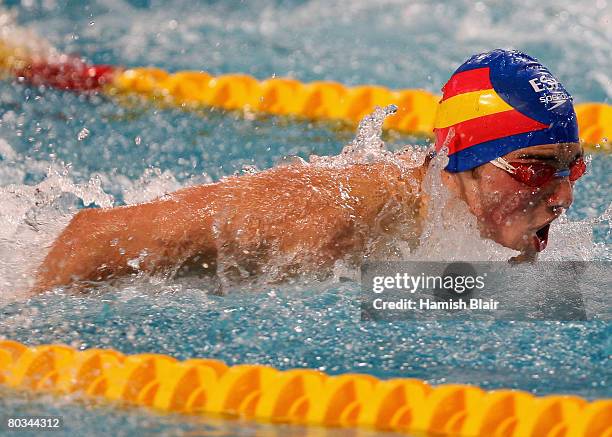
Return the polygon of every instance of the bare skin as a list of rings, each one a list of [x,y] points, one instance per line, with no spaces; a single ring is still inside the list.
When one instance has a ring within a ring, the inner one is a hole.
[[[271,169],[257,174],[228,178],[218,183],[186,188],[148,203],[108,209],[86,209],[77,213],[55,242],[38,271],[33,291],[38,292],[56,286],[115,278],[139,271],[150,272],[177,272],[196,269],[213,273],[222,269],[225,276],[241,278],[262,274],[275,257],[283,257],[282,270],[274,277],[279,280],[304,272],[327,272],[338,259],[346,259],[358,264],[375,249],[377,241],[401,238],[414,247],[417,243],[425,207],[420,185],[427,170],[427,164],[404,172],[395,164],[379,162],[336,169],[296,164]],[[536,232],[554,220],[573,202],[573,184],[566,178],[556,178],[541,188],[533,189],[515,180],[507,173],[488,163],[475,169],[455,174],[443,172],[443,183],[466,203],[478,220],[482,236],[521,252],[520,258],[533,259],[537,251],[533,239]],[[579,143],[536,146],[515,151],[505,156],[505,160],[529,162],[542,161],[564,169],[583,153]],[[232,262],[217,263],[221,259]]]
[[[521,252],[523,258],[532,258],[537,251],[533,239],[536,232],[559,217],[573,202],[573,183],[567,178],[556,178],[540,188],[531,188],[515,180],[508,173],[488,163],[469,171],[454,174],[443,172],[443,181],[457,196],[464,200],[478,220],[482,237],[494,240],[504,246]],[[543,162],[559,168],[566,168],[576,159],[583,156],[582,147],[577,143],[563,143],[537,146],[516,150],[504,156],[504,160],[528,163],[533,162]]]
[[[278,279],[306,270],[314,272],[330,268],[336,260],[348,257],[361,259],[371,241],[390,233],[403,224],[414,231],[407,239],[419,235],[415,229],[420,203],[411,183],[421,183],[424,168],[417,168],[404,174],[397,165],[381,162],[367,165],[353,165],[339,170],[298,164],[274,168],[257,174],[228,178],[218,183],[186,188],[147,203],[108,209],[86,209],[78,212],[57,239],[37,272],[35,292],[75,282],[107,280],[139,271],[154,272],[201,269],[214,272],[217,267],[223,268],[226,275],[258,275],[273,256],[286,255],[290,259]],[[235,261],[230,265],[216,266],[220,256]]]

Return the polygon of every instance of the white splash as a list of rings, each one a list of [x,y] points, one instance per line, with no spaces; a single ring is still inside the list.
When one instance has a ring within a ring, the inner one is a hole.
[[[132,183],[129,180],[124,182],[130,185],[123,190],[123,196],[125,203],[129,205],[139,203],[146,202],[177,190],[181,188],[183,184],[179,183],[171,172],[167,170],[163,172],[157,168],[151,168],[146,170],[138,180]]]
[[[550,228],[548,245],[545,251],[540,253],[539,260],[552,261],[563,261],[572,260],[576,261],[603,260],[612,261],[612,255],[609,246],[604,243],[595,243],[593,237],[593,231],[597,228],[601,228],[605,229],[608,237],[612,234],[612,205],[611,203],[601,216],[575,221],[570,220],[565,213],[552,223]]]
[[[504,261],[520,253],[504,247],[491,240],[481,238],[476,219],[463,201],[455,197],[443,184],[441,174],[448,162],[445,147],[439,152],[430,163],[423,185],[423,190],[428,200],[428,209],[419,246],[413,253],[407,255],[407,259],[417,260],[462,261]]]
[[[396,113],[398,109],[396,105],[389,105],[383,108],[376,106],[373,113],[366,116],[359,123],[356,136],[353,141],[343,148],[342,155],[349,155],[355,157],[362,155],[364,160],[379,158],[381,153],[385,153],[386,149],[385,143],[382,140],[382,129],[385,119],[389,116]]]
[[[425,156],[424,150],[420,147],[407,145],[404,149],[397,152],[390,152],[382,139],[383,125],[386,118],[394,114],[398,110],[396,105],[389,105],[383,108],[376,106],[373,112],[362,119],[358,126],[355,138],[343,148],[340,154],[336,156],[324,156],[310,155],[309,163],[321,167],[342,168],[357,164],[370,164],[376,162],[385,161],[397,165],[403,170],[411,169],[419,166],[423,163]],[[398,159],[398,155],[403,155],[403,159]]]
[[[95,174],[86,183],[77,183],[72,179],[70,167],[58,162],[41,161],[19,155],[4,139],[0,138],[0,230],[0,304],[25,297],[25,293],[32,284],[36,267],[40,264],[52,243],[78,209],[80,203],[90,207],[110,208],[116,205],[113,196],[104,191],[103,186],[119,187],[123,193],[126,203],[143,202],[183,187],[170,172],[162,172],[158,169],[149,169],[135,182],[119,175]],[[44,176],[41,182],[34,185],[25,184],[28,175]],[[186,185],[209,181],[209,177],[205,175],[200,177],[193,177]]]
[[[19,161],[18,156],[5,141],[0,141],[2,158],[3,158],[0,175],[22,181],[0,187],[0,221],[3,225],[0,230],[0,300],[20,298],[31,285],[34,270],[44,257],[49,246],[77,209],[80,200],[86,205],[96,205],[100,207],[109,207],[113,205],[113,197],[102,190],[100,178],[94,177],[84,184],[73,183],[69,175],[69,169],[57,163],[51,164],[33,160]],[[35,170],[39,170],[42,165],[47,167],[46,179],[35,185],[22,184],[25,173]],[[4,174],[4,170],[10,167],[15,171],[9,174]],[[5,183],[6,179],[2,177],[0,182]]]

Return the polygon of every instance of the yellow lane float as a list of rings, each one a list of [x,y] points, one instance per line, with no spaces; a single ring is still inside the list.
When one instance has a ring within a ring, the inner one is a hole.
[[[217,107],[229,110],[241,110],[279,115],[292,115],[312,119],[334,119],[357,123],[377,105],[383,107],[394,103],[398,108],[397,113],[387,118],[383,127],[403,132],[426,135],[431,135],[440,97],[424,90],[416,89],[392,90],[377,85],[363,85],[350,88],[336,82],[322,82],[302,83],[294,79],[274,78],[261,81],[245,74],[229,74],[214,77],[205,72],[185,71],[171,74],[157,68],[137,68],[117,71],[112,82],[103,89],[110,94],[137,94],[146,98],[172,105],[187,107]],[[575,105],[581,137],[588,149],[595,151],[610,151],[612,142],[612,105],[601,103],[584,103]]]
[[[125,355],[114,350],[94,349],[79,351],[64,345],[44,345],[29,347],[17,342],[6,340],[0,342],[0,383],[15,389],[54,393],[58,395],[79,393],[83,398],[99,398],[152,408],[160,411],[190,414],[218,414],[275,423],[357,428],[436,435],[484,437],[612,437],[612,399],[602,399],[590,402],[576,396],[566,395],[535,396],[523,391],[511,390],[485,391],[475,386],[456,384],[432,386],[418,379],[402,378],[383,380],[365,374],[349,374],[330,376],[316,370],[300,369],[281,371],[262,365],[242,365],[228,366],[216,359],[190,359],[183,362],[161,354]]]

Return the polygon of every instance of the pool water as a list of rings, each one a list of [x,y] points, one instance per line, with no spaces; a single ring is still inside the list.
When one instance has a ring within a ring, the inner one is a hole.
[[[360,322],[359,284],[333,277],[326,281],[235,289],[225,296],[210,295],[208,285],[194,280],[135,277],[114,285],[103,284],[89,295],[74,296],[58,291],[27,300],[20,297],[44,251],[75,210],[86,206],[105,207],[147,200],[189,184],[203,183],[256,168],[267,169],[290,156],[335,155],[355,136],[354,127],[340,122],[323,122],[205,109],[194,111],[156,108],[138,101],[118,103],[103,96],[83,96],[0,81],[0,273],[0,336],[30,344],[65,343],[77,348],[111,347],[126,353],[157,352],[180,358],[209,357],[232,363],[262,363],[285,369],[300,367],[320,369],[331,374],[362,372],[381,377],[418,377],[433,383],[468,383],[487,388],[516,388],[538,394],[569,393],[592,399],[610,396],[612,329],[609,322]],[[93,62],[135,66],[154,65],[170,71],[201,68],[213,74],[241,72],[263,79],[272,76],[291,76],[303,81],[334,80],[350,85],[372,83],[398,88],[424,88],[436,93],[455,67],[470,54],[500,46],[523,49],[537,57],[562,79],[577,101],[611,102],[612,90],[611,8],[608,2],[540,1],[536,8],[517,1],[506,2],[453,0],[442,5],[428,2],[308,1],[200,2],[28,0],[4,2],[20,25],[28,26],[61,50],[79,53]],[[199,419],[156,414],[144,410],[27,395],[4,389],[0,394],[0,413],[64,415],[67,435],[98,435],[117,428],[117,435],[129,435],[144,428],[148,433],[223,435],[305,435],[307,430],[209,418]],[[612,156],[594,153],[588,174],[576,185],[574,204],[566,216],[570,223],[553,229],[547,257],[611,261],[610,217],[612,176]],[[428,145],[429,139],[390,132],[383,137],[392,151],[406,144]]]
[[[191,436],[210,437],[259,436],[274,437],[349,437],[357,435],[352,430],[328,429],[313,427],[308,428],[290,425],[257,423],[243,420],[217,417],[202,417],[162,413],[152,416],[150,411],[133,407],[121,407],[105,404],[94,404],[73,399],[59,399],[54,397],[10,392],[0,387],[0,411],[16,415],[30,415],[61,416],[63,420],[59,430],[52,431],[52,435],[82,436],[87,435],[108,435],[108,430],[113,430],[112,435],[118,437],[128,437],[134,435],[135,431],[145,435]],[[13,431],[7,435],[18,435],[22,437],[36,437],[41,433],[22,431],[17,432]],[[381,434],[377,432],[359,430],[359,437],[374,437]],[[406,434],[381,433],[385,436],[392,437]]]

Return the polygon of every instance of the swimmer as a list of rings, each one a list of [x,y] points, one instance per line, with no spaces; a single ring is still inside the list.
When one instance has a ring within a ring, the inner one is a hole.
[[[401,153],[395,163],[384,160],[368,164],[354,164],[339,168],[316,166],[304,162],[276,167],[259,173],[225,178],[219,182],[186,188],[142,204],[103,209],[79,210],[51,247],[36,275],[35,292],[58,286],[107,280],[138,272],[167,273],[198,270],[239,280],[265,274],[277,281],[307,272],[327,276],[338,259],[360,265],[381,241],[400,240],[415,249],[424,223],[426,198],[421,188],[431,157],[418,167],[402,166],[413,158]],[[447,151],[449,161],[441,177],[445,186],[466,204],[477,220],[481,236],[520,252],[520,258],[532,259],[547,246],[549,224],[573,203],[573,184],[586,170],[571,96],[551,73],[535,59],[523,53],[498,49],[471,57],[457,69],[443,89],[434,128],[436,153]]]

